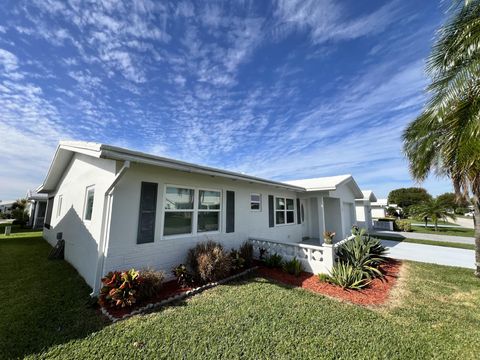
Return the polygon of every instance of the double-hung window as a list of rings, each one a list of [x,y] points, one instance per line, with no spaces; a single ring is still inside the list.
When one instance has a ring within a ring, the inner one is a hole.
[[[193,233],[194,203],[194,190],[186,188],[168,186],[166,187],[165,202],[165,210],[164,229],[163,234],[166,236],[170,235],[189,234]]]
[[[293,199],[280,197],[275,197],[275,220],[277,225],[290,224],[295,224],[295,204]]]
[[[220,223],[220,201],[221,197],[219,191],[199,190],[198,195],[198,215],[197,232],[201,232],[218,231]]]
[[[251,211],[261,211],[261,194],[256,193],[252,193],[251,195],[250,193],[250,207]]]

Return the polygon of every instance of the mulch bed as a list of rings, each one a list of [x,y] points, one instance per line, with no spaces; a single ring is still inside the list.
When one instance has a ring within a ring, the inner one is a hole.
[[[351,290],[343,289],[339,286],[320,281],[316,275],[309,273],[303,271],[299,277],[286,273],[279,269],[262,266],[256,271],[259,275],[287,285],[303,288],[310,291],[359,305],[368,306],[382,305],[388,300],[391,290],[397,281],[402,262],[391,259],[380,267],[386,276],[382,279],[375,279],[365,288],[361,290]]]
[[[185,292],[193,289],[195,287],[180,287],[175,279],[164,283],[162,287],[160,292],[153,298],[152,298],[147,301],[137,302],[134,306],[130,307],[119,308],[115,307],[106,307],[107,311],[115,318],[121,318],[125,315],[130,313],[136,309],[142,308],[151,303],[156,303],[174,296]]]

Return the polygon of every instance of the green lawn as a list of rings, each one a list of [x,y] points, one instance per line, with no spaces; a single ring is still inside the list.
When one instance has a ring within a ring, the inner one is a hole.
[[[442,220],[438,220],[438,225],[445,225],[460,226],[452,222]],[[422,219],[416,218],[410,218],[409,220],[415,223],[425,224],[423,223],[426,222]],[[433,225],[433,223],[430,219],[428,222],[429,225]]]
[[[0,358],[17,357],[59,359],[158,359],[277,358],[281,359],[388,358],[398,359],[429,358],[478,359],[478,344],[480,340],[480,282],[472,276],[472,270],[408,262],[402,279],[389,306],[371,309],[344,303],[302,290],[289,288],[255,277],[211,289],[184,302],[145,316],[139,316],[114,324],[103,324],[92,309],[86,306],[89,291],[72,268],[62,261],[49,261],[45,259],[50,247],[38,238],[0,239],[1,269],[7,278],[0,287]]]
[[[436,232],[434,228],[427,228],[420,226],[412,226],[412,232],[423,233],[443,235],[463,236],[466,237],[474,237],[474,229],[469,229],[461,227],[455,228],[446,228],[438,227],[438,232],[437,230]]]
[[[418,239],[408,238],[402,239],[398,237],[390,236],[386,236],[382,235],[381,237],[379,236],[374,236],[377,238],[388,240],[396,241],[400,242],[413,243],[421,244],[438,246],[447,247],[467,249],[471,250],[475,250],[475,245],[472,244],[456,243],[441,241],[434,241],[430,240]]]
[[[40,231],[36,229],[35,230],[26,228],[22,228],[18,225],[2,224],[0,224],[0,239],[11,237],[24,237],[41,236],[42,232],[40,229]],[[9,236],[5,236],[5,227],[7,226],[11,226],[11,233]]]

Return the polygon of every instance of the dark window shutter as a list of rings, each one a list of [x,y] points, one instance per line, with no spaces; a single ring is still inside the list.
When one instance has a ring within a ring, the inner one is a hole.
[[[54,197],[49,197],[47,202],[46,217],[45,215],[44,227],[48,229],[52,228],[51,227],[50,223],[51,221],[53,205],[54,201]]]
[[[229,233],[233,233],[235,230],[235,192],[233,191],[227,191],[226,194],[226,232]]]
[[[147,243],[154,242],[155,225],[156,215],[157,196],[158,184],[154,183],[142,182],[141,187],[140,205],[139,214],[138,231],[137,240],[137,244]]]
[[[301,218],[300,203],[300,199],[297,198],[296,201],[297,220],[297,223],[300,224],[301,224]]]
[[[269,221],[269,227],[274,227],[274,215],[275,217],[274,210],[274,197],[273,195],[269,195],[268,197]]]

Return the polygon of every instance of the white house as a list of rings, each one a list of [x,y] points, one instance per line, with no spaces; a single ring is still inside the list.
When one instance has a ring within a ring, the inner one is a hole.
[[[28,190],[26,196],[27,202],[28,200],[27,210],[29,217],[28,226],[34,228],[43,228],[47,204],[47,194],[42,194],[35,192],[31,190]]]
[[[7,215],[11,214],[12,206],[16,201],[17,200],[0,200],[0,213],[6,214]]]
[[[53,246],[59,238],[65,239],[65,257],[78,271],[95,292],[99,291],[101,277],[110,270],[151,267],[170,273],[172,267],[184,261],[187,251],[198,242],[209,239],[223,243],[227,249],[237,247],[247,239],[270,239],[270,243],[296,245],[304,238],[311,238],[320,245],[324,229],[337,232],[337,241],[347,235],[355,221],[354,201],[363,195],[351,176],[314,179],[284,183],[165,158],[102,144],[81,142],[60,142],[46,177],[38,192],[48,194],[48,202],[45,220],[44,236]],[[307,261],[317,258],[321,261],[328,255],[319,256],[324,248],[306,245],[301,248]]]
[[[357,225],[362,228],[369,230],[373,229],[372,208],[372,203],[376,202],[377,199],[372,190],[362,190],[363,198],[355,201]]]
[[[386,212],[388,205],[388,199],[377,199],[377,201],[371,203],[372,214],[372,218],[376,219],[380,218],[384,218],[387,215]]]

